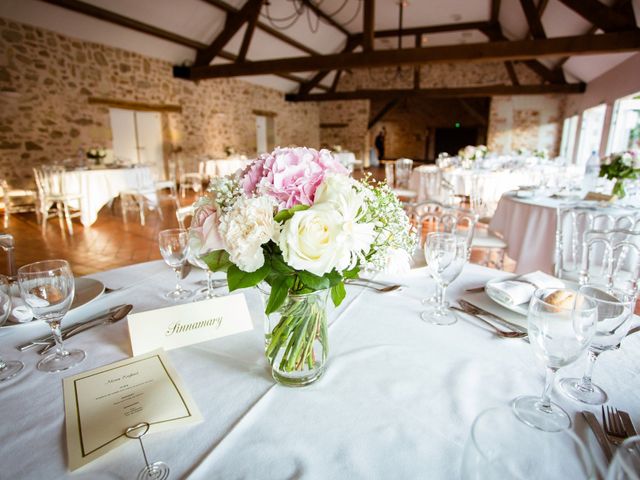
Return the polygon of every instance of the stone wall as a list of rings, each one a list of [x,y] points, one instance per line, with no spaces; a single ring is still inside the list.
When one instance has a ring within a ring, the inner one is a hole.
[[[99,146],[111,148],[112,138],[108,106],[88,104],[89,97],[95,97],[160,105],[180,105],[182,113],[163,113],[165,152],[181,150],[186,158],[201,155],[224,156],[225,147],[231,146],[239,153],[254,154],[256,147],[255,110],[275,113],[275,143],[281,145],[295,144],[316,147],[320,146],[319,109],[315,103],[286,103],[281,92],[234,79],[209,80],[196,83],[172,78],[172,64],[123,50],[74,39],[41,29],[0,18],[0,175],[16,185],[31,183],[31,167],[44,163],[56,162],[76,155],[78,149]]]
[[[343,102],[319,102],[320,116],[320,142],[323,147],[331,149],[335,145],[340,145],[342,149],[354,152],[358,159],[363,159],[367,156],[368,144],[366,135],[370,112],[370,102],[366,100]]]

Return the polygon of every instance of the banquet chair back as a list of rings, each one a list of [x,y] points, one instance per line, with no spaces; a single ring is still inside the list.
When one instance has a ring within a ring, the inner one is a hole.
[[[64,180],[65,171],[63,167],[55,166],[35,167],[33,170],[38,192],[38,207],[40,211],[39,218],[41,219],[42,233],[46,232],[47,224],[50,218],[58,217],[61,229],[64,230],[64,222],[66,224],[67,229],[72,236],[73,234],[72,218],[81,216],[82,200],[82,194],[69,193],[65,191]],[[56,210],[50,214],[50,209],[55,206]],[[75,206],[77,211],[71,213]],[[71,202],[76,202],[73,206]]]
[[[472,242],[476,224],[478,220],[478,215],[471,211],[466,209],[454,207],[446,207],[437,202],[424,202],[415,206],[414,210],[417,222],[417,226],[420,237],[420,244],[423,244],[427,234],[433,232],[441,232],[452,233],[465,238],[470,248]]]
[[[640,232],[623,229],[613,229],[611,230],[590,230],[585,232],[582,263],[579,279],[581,284],[592,283],[603,285],[609,288],[617,288],[636,295],[639,291],[640,265]]]
[[[193,216],[194,212],[194,208],[191,204],[190,206],[181,207],[176,210],[176,216],[180,229],[186,229],[186,220]]]
[[[413,160],[406,158],[401,158],[395,161],[395,182],[394,187],[402,189],[408,189],[412,170],[413,166]]]
[[[574,280],[578,280],[581,264],[583,260],[584,236],[587,231],[594,230],[608,230],[632,228],[636,221],[635,215],[627,212],[623,212],[619,214],[607,213],[600,213],[592,208],[580,206],[570,206],[568,207],[558,207],[557,212],[555,257],[555,266],[554,273],[556,277]]]
[[[38,223],[40,223],[40,210],[38,207],[38,197],[36,191],[25,189],[15,189],[10,186],[6,180],[0,178],[0,192],[2,199],[2,203],[4,210],[4,228],[9,228],[10,215],[14,213],[31,212],[36,212]]]
[[[416,168],[415,171],[418,176],[418,191],[417,202],[424,202],[429,199],[441,201],[442,187],[442,172],[436,165],[425,165]]]

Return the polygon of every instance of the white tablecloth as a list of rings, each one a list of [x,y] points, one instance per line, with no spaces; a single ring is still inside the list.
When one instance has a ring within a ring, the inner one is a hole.
[[[84,226],[91,226],[97,219],[98,213],[103,206],[126,190],[149,187],[153,188],[154,180],[150,167],[137,167],[136,168],[106,169],[68,171],[64,173],[63,184],[66,193],[78,193],[83,197],[80,205],[81,211],[81,221]],[[145,196],[154,195],[146,192]]]
[[[508,245],[507,255],[517,262],[516,273],[526,273],[538,270],[553,274],[555,238],[557,215],[556,210],[559,206],[573,204],[575,200],[571,201],[546,197],[519,198],[513,191],[503,195],[499,202],[490,224],[490,229],[502,235]],[[623,209],[614,206],[610,207],[602,207],[598,206],[598,213],[609,211],[613,213],[622,213]]]
[[[206,160],[204,163],[204,172],[206,176],[211,177],[228,175],[246,167],[252,160],[237,158],[238,159],[231,158],[227,159]]]
[[[349,285],[346,302],[334,315],[329,329],[330,355],[327,373],[317,384],[297,390],[274,384],[263,355],[262,305],[255,289],[245,291],[255,325],[252,331],[167,352],[169,357],[206,419],[201,424],[148,435],[143,442],[151,461],[163,460],[171,466],[171,478],[212,479],[458,479],[463,446],[474,418],[487,407],[506,405],[519,394],[540,394],[543,385],[542,370],[536,366],[530,346],[521,340],[505,340],[462,320],[450,327],[440,327],[420,321],[420,299],[432,291],[433,284],[424,270],[415,270],[400,280],[409,287],[386,295]],[[31,324],[0,331],[0,353],[5,358],[20,358],[26,365],[22,378],[0,385],[0,403],[3,417],[0,429],[1,478],[134,478],[143,464],[139,445],[134,440],[72,474],[67,472],[62,387],[61,378],[131,356],[126,321],[117,324],[94,329],[68,340],[68,347],[83,347],[89,355],[82,365],[62,374],[45,374],[34,369],[39,355],[31,350],[21,354],[13,346],[46,332],[45,325]],[[168,304],[162,295],[174,285],[174,273],[161,262],[151,262],[93,275],[112,288],[135,285],[128,289],[112,293],[69,315],[67,324],[112,305],[130,301],[138,312]],[[608,392],[611,405],[629,412],[637,425],[640,418],[640,334],[625,339],[621,350],[600,355],[593,379]],[[449,290],[450,299],[457,298],[465,288],[479,285],[499,272],[470,264]],[[591,444],[592,440],[577,412],[583,407],[553,392],[552,396],[576,419],[576,432]],[[192,289],[205,274],[196,270],[184,282]],[[581,373],[581,364],[561,371],[561,375]]]

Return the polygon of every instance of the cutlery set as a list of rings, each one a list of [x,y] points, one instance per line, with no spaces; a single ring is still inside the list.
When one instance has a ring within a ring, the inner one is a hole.
[[[602,427],[597,418],[592,412],[586,411],[580,412],[594,434],[608,462],[612,461],[613,453],[612,445],[617,446],[621,444],[629,437],[637,435],[636,430],[628,413],[608,406],[606,408],[602,406]]]

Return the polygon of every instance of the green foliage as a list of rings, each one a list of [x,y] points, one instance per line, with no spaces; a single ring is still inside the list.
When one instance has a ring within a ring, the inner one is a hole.
[[[304,205],[300,204],[292,207],[289,209],[283,210],[277,213],[273,219],[277,222],[284,222],[290,219],[297,211],[301,211],[306,210],[310,208],[308,205]]]
[[[247,288],[255,286],[266,278],[271,269],[270,263],[266,262],[263,266],[254,272],[246,272],[238,268],[236,265],[232,264],[227,268],[227,278],[229,290],[232,291],[242,288]]]
[[[337,308],[340,305],[346,296],[346,291],[344,283],[341,282],[331,287],[331,297],[334,304]]]
[[[229,259],[229,254],[224,250],[218,250],[209,253],[201,257],[202,259],[207,265],[211,271],[226,271],[232,264]]]

